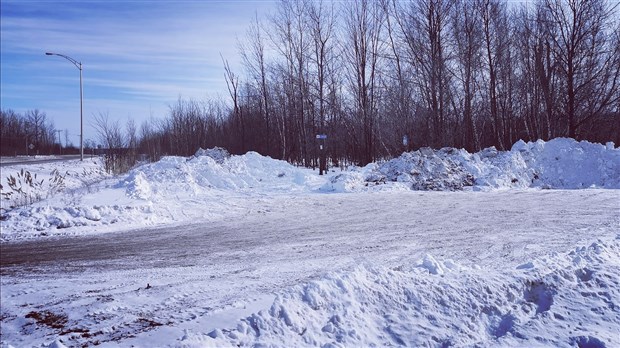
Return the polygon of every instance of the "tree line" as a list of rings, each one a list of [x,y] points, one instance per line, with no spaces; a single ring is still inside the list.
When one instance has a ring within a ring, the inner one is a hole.
[[[49,154],[60,154],[61,151],[76,153],[77,149],[68,145],[68,140],[69,136],[68,131],[64,131],[56,130],[52,121],[47,119],[47,115],[43,112],[37,109],[29,110],[22,114],[16,112],[10,109],[0,111],[0,155],[5,156]],[[64,149],[61,145],[63,137],[65,141]]]
[[[164,119],[146,121],[138,126],[131,120],[124,128],[117,122],[109,122],[106,113],[95,116],[94,124],[104,148],[129,148],[154,160],[163,155],[191,155],[200,147],[223,146],[233,153],[241,154],[251,150],[296,164],[324,168],[328,160],[334,165],[352,163],[362,165],[424,146],[465,148],[472,153],[490,145],[506,151],[519,139],[529,141],[566,137],[597,142],[620,141],[620,20],[618,4],[602,0],[540,0],[515,4],[500,0],[361,0],[346,2],[299,0],[282,0],[268,17],[254,19],[239,43],[239,54],[243,63],[243,71],[234,71],[222,56],[223,72],[227,87],[226,99],[195,100],[179,98]]]
[[[597,142],[620,141],[620,27],[617,4],[601,0],[541,0],[511,5],[501,0],[421,0],[404,2],[395,0],[363,0],[348,2],[283,0],[268,18],[254,20],[238,47],[245,70],[235,73],[223,57],[224,73],[228,88],[229,104],[214,100],[202,102],[180,99],[157,129],[143,129],[142,141],[155,151],[188,155],[199,146],[222,145],[235,154],[251,150],[306,166],[322,166],[321,158],[361,165],[423,146],[464,148],[473,152],[492,145],[505,151],[516,141],[569,137]],[[327,134],[327,140],[317,140],[319,134]]]

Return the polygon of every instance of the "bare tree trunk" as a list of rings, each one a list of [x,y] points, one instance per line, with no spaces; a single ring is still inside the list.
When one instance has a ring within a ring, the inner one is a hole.
[[[234,119],[239,122],[240,130],[240,152],[246,152],[247,150],[245,142],[246,141],[245,126],[242,110],[239,104],[239,80],[238,76],[233,73],[227,61],[225,61],[222,56],[223,65],[224,63],[226,86],[227,84],[228,91],[233,103],[233,111]]]
[[[564,134],[573,138],[580,138],[580,126],[599,116],[614,105],[618,89],[618,80],[620,72],[617,43],[611,33],[617,33],[619,26],[613,20],[617,7],[603,0],[544,0],[540,8],[545,14],[547,32],[555,60],[558,61],[566,95],[563,107],[566,121]]]

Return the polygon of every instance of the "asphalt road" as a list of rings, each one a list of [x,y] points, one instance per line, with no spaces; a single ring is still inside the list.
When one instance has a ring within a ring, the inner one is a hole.
[[[0,158],[0,167],[30,164],[39,164],[55,162],[79,159],[81,155],[62,155],[60,156],[55,156],[55,158],[48,158],[38,159],[33,157],[23,160],[18,160],[14,161],[13,162],[14,158]]]
[[[239,244],[244,241],[239,234],[227,233],[221,226],[208,225],[191,225],[179,227],[164,227],[157,229],[147,229],[103,234],[94,236],[62,237],[0,244],[0,257],[1,275],[14,268],[44,267],[48,266],[69,267],[78,272],[81,268],[88,268],[96,264],[98,268],[108,268],[121,269],[134,267],[136,263],[154,267],[163,266],[191,266],[195,261],[187,257],[192,254],[194,258],[202,253],[196,251],[210,252],[221,249],[226,245]]]

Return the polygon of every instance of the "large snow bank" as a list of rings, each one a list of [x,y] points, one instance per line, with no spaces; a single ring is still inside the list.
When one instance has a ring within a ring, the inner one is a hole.
[[[323,347],[402,346],[542,346],[571,347],[575,346],[610,347],[620,346],[620,239],[620,235],[614,240],[596,242],[587,247],[580,247],[567,254],[550,256],[528,262],[512,270],[469,268],[460,266],[449,260],[439,262],[429,255],[413,265],[392,269],[371,265],[361,266],[349,272],[334,273],[317,280],[285,290],[278,296],[269,310],[260,311],[238,322],[237,327],[216,329],[207,336],[184,337],[184,344],[219,346],[319,346]]]
[[[577,189],[590,187],[611,188],[620,188],[620,148],[615,148],[611,141],[605,146],[584,141],[578,142],[572,139],[558,138],[547,142],[540,141],[527,143],[520,141],[514,144],[511,150],[512,153],[520,153],[528,167],[534,170],[536,175],[533,182],[533,186],[546,186],[550,188],[558,188]]]
[[[299,167],[252,152],[239,156],[231,156],[226,150],[219,148],[198,151],[191,157],[165,157],[158,162],[142,165],[119,177],[108,179],[98,160],[79,162],[88,167],[80,168],[74,162],[27,166],[38,174],[45,181],[34,191],[36,203],[15,209],[9,208],[5,199],[2,203],[1,221],[1,239],[7,239],[54,234],[76,234],[76,227],[89,226],[90,230],[131,228],[162,223],[183,222],[199,219],[222,219],[228,214],[255,210],[245,197],[259,198],[279,194],[310,194],[318,192],[354,192],[408,190],[483,190],[532,187],[561,189],[602,188],[620,188],[620,149],[610,143],[606,146],[567,139],[555,139],[548,142],[517,142],[510,151],[501,151],[491,148],[472,154],[464,150],[449,148],[434,150],[426,148],[406,153],[385,163],[372,163],[362,168],[351,168],[345,171],[332,171],[326,176],[319,176],[316,171]],[[53,172],[64,174],[62,187],[53,186]],[[17,173],[22,167],[4,167],[2,173]],[[3,178],[3,195],[7,187],[6,178]],[[26,199],[32,196],[28,190]]]
[[[479,190],[534,187],[560,189],[579,189],[592,187],[620,189],[620,148],[615,148],[613,143],[609,143],[605,146],[584,141],[578,142],[572,139],[558,138],[546,142],[542,141],[528,142],[518,141],[510,151],[498,151],[493,147],[471,154],[462,149],[446,148],[436,150],[425,148],[403,154],[399,157],[379,165],[375,164],[355,169],[352,174],[345,174],[331,178],[330,182],[322,188],[327,191],[352,192],[358,191],[360,187],[367,187],[385,183],[398,183],[414,190],[424,190],[451,191],[469,188]]]
[[[68,186],[53,195],[31,205],[2,211],[2,239],[27,238],[49,235],[71,235],[79,233],[76,228],[88,226],[90,231],[130,228],[165,223],[190,221],[196,219],[220,219],[230,214],[254,210],[248,197],[259,197],[265,195],[314,192],[326,181],[310,169],[296,167],[286,162],[259,155],[253,151],[241,156],[231,156],[225,149],[215,148],[206,150],[199,149],[193,157],[164,157],[160,161],[140,166],[119,177],[103,180],[102,169],[95,170],[91,181],[84,179]],[[70,170],[64,183],[69,183],[69,178],[77,177]],[[38,169],[39,174],[45,173],[45,169]],[[19,169],[9,167],[6,171]],[[55,164],[46,164],[48,169]]]
[[[217,190],[235,192],[279,192],[310,191],[320,184],[320,179],[309,170],[295,167],[284,161],[271,159],[254,152],[249,152],[241,156],[228,156],[221,151],[211,151],[199,150],[196,155],[188,158],[184,157],[166,157],[155,163],[148,164],[130,171],[126,177],[117,184],[117,188],[124,188],[128,196],[143,199],[165,200],[182,193],[192,196],[199,195],[209,191]]]

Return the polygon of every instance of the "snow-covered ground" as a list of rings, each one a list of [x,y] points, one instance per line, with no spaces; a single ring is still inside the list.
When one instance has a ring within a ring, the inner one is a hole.
[[[313,171],[251,153],[228,157],[222,151],[200,151],[191,158],[173,157],[138,167],[121,177],[107,177],[96,160],[70,162],[63,167],[50,164],[23,167],[44,182],[32,190],[38,201],[28,207],[9,208],[16,202],[5,198],[0,225],[5,252],[23,245],[58,250],[58,261],[9,265],[3,260],[0,322],[2,344],[16,346],[179,346],[186,347],[251,345],[347,347],[352,346],[576,346],[613,347],[620,344],[620,148],[558,138],[550,142],[518,143],[508,153],[488,149],[476,154],[454,149],[414,151],[387,162],[342,171],[336,170],[321,178]],[[110,258],[69,257],[71,245],[97,250]],[[7,192],[7,175],[17,176],[22,167],[2,167],[3,194]],[[53,184],[56,176],[62,175],[62,187]]]
[[[474,154],[451,148],[438,150],[424,149],[408,153],[382,164],[373,163],[361,168],[354,168],[344,171],[337,169],[322,177],[312,170],[301,168],[251,152],[241,156],[227,156],[226,150],[200,151],[193,157],[166,157],[158,162],[141,166],[122,176],[107,179],[98,158],[65,162],[61,165],[45,164],[26,166],[27,170],[41,182],[36,188],[23,183],[18,185],[22,193],[10,189],[6,179],[11,175],[17,178],[25,166],[6,166],[2,168],[2,240],[30,239],[53,235],[79,235],[172,223],[182,223],[199,219],[220,220],[253,209],[247,206],[248,197],[272,197],[278,195],[354,192],[429,190],[455,190],[478,191],[533,188],[571,189],[594,188],[620,189],[620,149],[615,148],[613,143],[602,145],[559,138],[548,142],[516,143],[511,151],[498,152],[493,147]],[[17,201],[36,201],[25,207],[8,210]],[[62,177],[58,185],[55,176]]]

